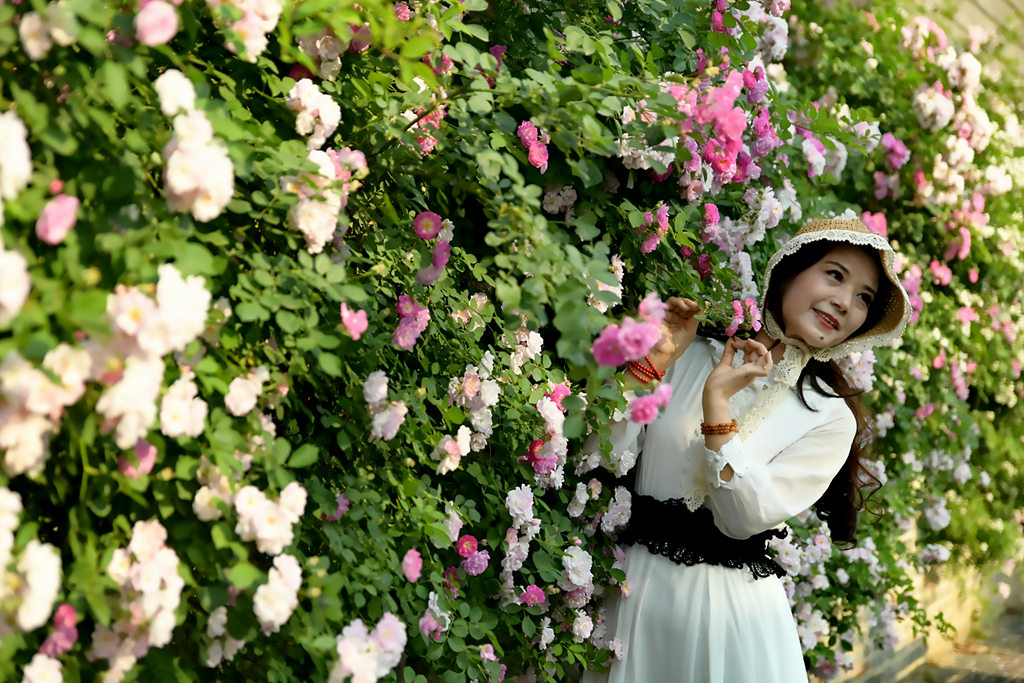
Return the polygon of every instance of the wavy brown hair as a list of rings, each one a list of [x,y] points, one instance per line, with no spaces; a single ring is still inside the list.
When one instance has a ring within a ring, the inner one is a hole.
[[[855,545],[858,510],[865,509],[876,515],[882,514],[878,508],[869,505],[869,498],[882,484],[862,463],[875,440],[874,428],[868,411],[859,397],[860,391],[854,388],[835,361],[826,362],[810,359],[804,368],[797,384],[799,398],[806,408],[814,410],[807,402],[804,392],[808,386],[820,395],[843,398],[856,420],[857,429],[847,459],[822,496],[814,505],[817,515],[828,522],[833,540],[840,544]],[[806,244],[796,252],[783,258],[774,268],[770,285],[765,297],[765,307],[781,325],[782,296],[788,286],[798,274],[818,263],[827,253],[840,244],[823,240]],[[864,323],[851,337],[873,327],[884,314],[883,303],[892,295],[890,282],[884,276],[884,272],[878,252],[868,247],[860,247],[876,264],[879,274],[879,288],[873,300]]]

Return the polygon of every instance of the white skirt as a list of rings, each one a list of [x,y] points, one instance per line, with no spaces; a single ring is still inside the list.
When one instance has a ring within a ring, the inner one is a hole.
[[[624,645],[622,661],[614,662],[608,673],[587,672],[583,683],[808,683],[793,615],[782,583],[776,576],[755,579],[748,570],[700,564],[692,566],[678,565],[667,558],[649,553],[643,546],[636,545],[627,549],[630,597],[607,599],[607,637],[618,637]]]

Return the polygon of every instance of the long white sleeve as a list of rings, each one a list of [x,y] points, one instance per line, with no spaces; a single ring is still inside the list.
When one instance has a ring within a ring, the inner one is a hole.
[[[750,443],[743,442],[738,436],[725,443],[717,452],[706,449],[709,488],[706,503],[713,512],[717,528],[730,537],[745,538],[773,527],[803,511],[819,499],[847,458],[856,430],[856,421],[842,399],[833,399],[824,421],[775,453],[758,451],[760,439],[752,438]],[[734,475],[729,482],[722,481],[719,474],[726,464],[731,465]],[[781,430],[793,425],[780,426]]]

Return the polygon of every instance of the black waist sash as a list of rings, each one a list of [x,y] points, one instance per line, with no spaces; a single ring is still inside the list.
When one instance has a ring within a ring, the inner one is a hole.
[[[633,493],[630,522],[619,538],[621,544],[641,544],[654,554],[662,555],[678,564],[689,566],[707,564],[739,569],[746,566],[756,579],[774,575],[781,578],[786,573],[768,552],[768,541],[772,538],[786,538],[787,530],[771,529],[745,539],[736,539],[726,536],[715,526],[712,511],[703,507],[691,512],[682,499],[659,500],[647,495]]]

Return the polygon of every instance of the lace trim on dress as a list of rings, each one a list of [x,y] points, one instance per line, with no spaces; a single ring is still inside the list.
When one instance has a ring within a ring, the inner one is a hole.
[[[785,538],[788,532],[784,529],[771,529],[745,539],[736,539],[726,536],[715,525],[712,511],[706,507],[691,511],[683,499],[658,500],[650,496],[633,493],[630,522],[620,537],[621,544],[641,544],[651,553],[661,555],[680,565],[693,566],[700,563],[736,569],[747,568],[756,579],[772,576],[783,577],[786,571],[769,555],[768,541],[773,538]]]

